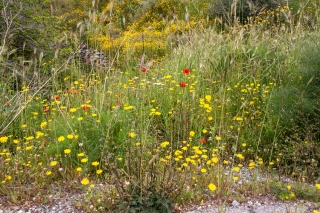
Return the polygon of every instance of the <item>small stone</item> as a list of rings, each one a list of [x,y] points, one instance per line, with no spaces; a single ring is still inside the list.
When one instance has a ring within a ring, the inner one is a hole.
[[[240,206],[240,203],[235,200],[234,200],[231,205],[234,207],[236,207]]]
[[[257,201],[255,204],[255,205],[260,206],[261,206],[261,203]]]

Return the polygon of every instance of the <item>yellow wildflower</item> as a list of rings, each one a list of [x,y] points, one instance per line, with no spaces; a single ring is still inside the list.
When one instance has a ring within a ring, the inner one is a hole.
[[[96,166],[95,167],[99,165],[99,162],[98,161],[94,161],[93,163],[92,161],[92,166]]]
[[[58,142],[61,142],[65,140],[65,137],[63,136],[59,136],[58,138]]]
[[[87,178],[83,178],[81,181],[81,184],[84,185],[88,185],[89,184],[89,180]]]
[[[163,148],[164,148],[170,144],[168,141],[164,141],[166,142],[163,142],[159,145]]]
[[[51,165],[52,167],[57,165],[59,163],[57,161],[53,161],[50,163],[50,167]]]
[[[216,190],[216,186],[212,183],[211,182],[208,186],[209,190],[214,191]]]
[[[69,149],[65,149],[64,152],[66,154],[70,154],[71,152],[71,150]]]
[[[2,137],[0,137],[0,142],[2,143],[6,143],[8,139],[8,137],[4,136]]]

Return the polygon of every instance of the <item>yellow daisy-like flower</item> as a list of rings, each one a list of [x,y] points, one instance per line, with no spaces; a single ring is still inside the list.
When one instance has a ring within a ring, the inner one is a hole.
[[[88,158],[85,158],[81,159],[82,164],[83,163],[86,163],[88,160]]]
[[[187,151],[188,149],[189,148],[185,146],[181,148],[183,149],[181,150]]]
[[[71,134],[70,134],[68,135],[67,136],[68,139],[73,139],[75,137]]]
[[[81,180],[81,184],[84,185],[88,185],[89,183],[89,182],[88,178],[84,178]]]
[[[47,122],[45,121],[41,123],[40,126],[41,129],[45,128],[47,126]]]
[[[194,131],[190,131],[189,135],[191,136],[189,137],[193,137],[195,134],[195,132]]]
[[[214,157],[211,159],[213,163],[216,163],[220,160],[216,157]]]
[[[65,149],[64,152],[66,154],[70,154],[71,152],[71,150],[69,149]]]
[[[315,184],[316,188],[320,190],[320,184],[316,184],[316,186]]]
[[[254,162],[250,162],[249,164],[249,168],[253,169],[251,168],[255,167],[255,163]]]
[[[57,165],[59,163],[57,161],[53,161],[50,163],[50,167],[51,165],[52,167]]]
[[[69,111],[72,113],[77,111],[77,109],[75,108],[71,108]]]
[[[180,150],[176,150],[174,153],[175,156],[179,156],[183,154]]]
[[[98,166],[99,164],[99,162],[95,161],[93,163],[92,161],[92,166]]]
[[[52,174],[52,172],[50,171],[46,171],[46,175],[48,176]]]
[[[102,173],[104,171],[100,169],[96,171],[96,175],[97,173],[98,175]]]
[[[63,136],[59,136],[58,138],[58,142],[61,142],[65,140],[65,137]]]
[[[240,168],[239,167],[235,167],[234,166],[233,171],[238,172]]]
[[[43,134],[45,133],[43,133],[39,131],[36,132],[36,137],[37,139],[45,135]]]
[[[166,142],[163,142],[159,145],[163,148],[164,148],[170,144],[168,141],[164,141]]]
[[[82,168],[81,167],[77,167],[76,170],[77,172],[81,172],[82,170]]]
[[[214,138],[218,141],[220,141],[222,138],[223,137],[217,136]]]
[[[241,153],[239,154],[237,154],[236,157],[237,157],[241,160],[245,158],[244,157]]]
[[[82,153],[77,154],[78,157],[82,157],[86,154]]]
[[[34,149],[33,148],[33,146],[28,146],[24,149],[27,151]]]
[[[129,137],[133,138],[137,135],[133,132],[130,132],[129,135]]]
[[[216,186],[212,183],[211,182],[208,186],[209,190],[214,191],[216,190]]]
[[[202,168],[201,171],[202,173],[206,173],[208,171],[204,168]]]
[[[206,95],[205,98],[207,102],[210,102],[211,100],[211,96],[210,95]]]
[[[34,136],[29,136],[24,138],[27,139],[25,140],[29,141],[34,139]]]

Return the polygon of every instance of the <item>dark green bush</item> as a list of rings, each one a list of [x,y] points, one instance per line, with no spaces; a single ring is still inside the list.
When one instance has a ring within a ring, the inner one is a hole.
[[[319,147],[320,143],[320,57],[319,34],[305,41],[299,48],[299,64],[296,68],[292,70],[292,74],[288,77],[287,84],[279,89],[272,95],[271,106],[273,117],[273,122],[277,127],[279,136],[277,141],[284,158],[281,164],[286,165],[286,172],[290,173],[294,172],[302,176],[313,177],[315,178],[319,176],[320,155],[320,151]]]
[[[0,32],[5,32],[0,34],[1,38],[1,42],[0,45],[7,49],[7,58],[13,59],[17,58],[21,58],[24,60],[29,60],[33,55],[42,53],[47,56],[50,51],[52,57],[54,50],[53,46],[55,38],[58,34],[58,20],[51,16],[49,1],[44,0],[40,0],[36,3],[31,0],[9,0],[0,2]],[[2,57],[5,55],[3,51],[1,51]]]
[[[158,191],[153,187],[151,187],[145,191],[142,192],[141,190],[135,190],[130,200],[126,201],[122,201],[122,203],[118,205],[118,210],[121,210],[121,212],[132,213],[171,213],[173,208],[172,203],[167,194],[168,193]]]
[[[240,0],[236,1],[232,0],[216,0],[209,8],[209,15],[215,17],[222,17],[222,19],[230,25],[232,24],[235,18],[241,22],[239,23],[243,23],[251,16],[255,16],[262,12],[263,11],[276,9],[278,6],[282,5],[287,1],[281,0],[275,0],[277,1],[269,0]]]

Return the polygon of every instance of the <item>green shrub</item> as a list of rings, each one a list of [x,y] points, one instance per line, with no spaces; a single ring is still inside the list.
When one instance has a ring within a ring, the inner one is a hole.
[[[271,103],[271,107],[274,118],[273,123],[277,122],[280,136],[278,142],[284,155],[284,161],[281,162],[287,165],[286,171],[290,173],[293,172],[302,176],[314,177],[319,176],[319,160],[320,118],[319,114],[320,104],[320,59],[319,57],[320,53],[319,42],[315,42],[319,38],[319,34],[302,43],[299,49],[299,64],[288,77],[287,84],[276,91],[272,96]]]
[[[218,0],[213,3],[209,9],[209,15],[216,17],[217,16],[222,17],[224,21],[226,21],[230,26],[235,18],[239,18],[240,23],[245,23],[243,22],[247,21],[250,16],[255,16],[264,11],[269,10],[273,10],[277,7],[284,4],[285,1],[281,0],[274,1],[270,0],[253,0],[249,1],[245,0],[240,0],[236,1],[230,0]]]
[[[27,60],[35,54],[39,55],[41,52],[45,52],[48,56],[48,52],[53,53],[54,51],[52,47],[55,36],[58,36],[57,32],[59,21],[50,15],[50,6],[46,0],[42,0],[35,4],[34,1],[28,0],[20,1],[22,0],[11,0],[9,1],[0,1],[0,9],[2,12],[0,16],[0,32],[6,32],[1,35],[1,45],[8,50],[7,54],[10,59],[20,57]],[[3,56],[3,51],[0,52]]]
[[[121,201],[121,204],[118,205],[118,209],[122,212],[135,213],[133,212],[150,213],[171,213],[172,211],[172,203],[168,196],[166,192],[161,192],[157,191],[153,186],[145,191],[141,192],[140,190],[135,190],[132,195],[132,196],[129,200],[125,202]]]

